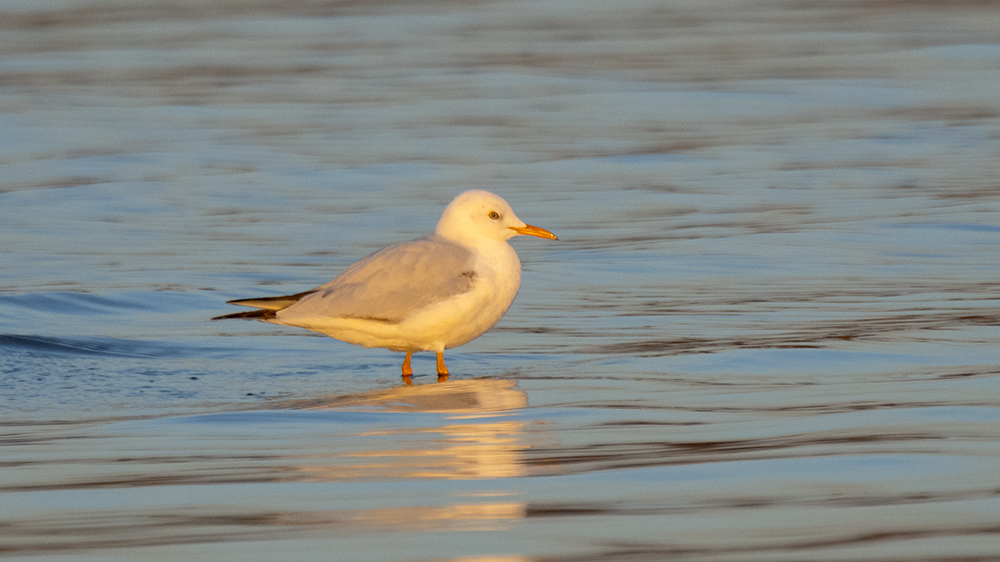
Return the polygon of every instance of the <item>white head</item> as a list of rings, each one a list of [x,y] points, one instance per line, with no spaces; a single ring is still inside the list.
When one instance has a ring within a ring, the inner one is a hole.
[[[482,190],[470,190],[459,195],[446,207],[435,230],[435,234],[464,245],[475,246],[483,239],[503,241],[518,235],[530,235],[557,240],[556,236],[546,230],[526,224],[518,218],[506,201],[495,194]]]

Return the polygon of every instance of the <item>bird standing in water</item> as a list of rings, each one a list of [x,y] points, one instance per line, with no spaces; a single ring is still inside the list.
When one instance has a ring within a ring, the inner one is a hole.
[[[390,246],[357,262],[332,281],[309,291],[287,296],[233,300],[228,303],[259,309],[222,316],[213,319],[248,318],[320,332],[342,341],[366,347],[379,347],[407,353],[401,369],[404,382],[410,383],[412,353],[420,351],[436,352],[438,380],[447,380],[448,371],[443,358],[444,350],[462,345],[478,337],[494,325],[510,307],[520,287],[521,263],[507,240],[519,234],[557,240],[556,236],[545,229],[525,224],[501,197],[483,190],[472,190],[460,194],[445,209],[433,233],[428,236]]]

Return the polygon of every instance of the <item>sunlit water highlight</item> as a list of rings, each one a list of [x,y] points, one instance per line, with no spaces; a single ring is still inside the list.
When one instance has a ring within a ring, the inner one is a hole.
[[[1000,10],[988,2],[935,3],[621,2],[334,3],[250,1],[75,3],[9,2],[0,18],[0,557],[63,560],[625,561],[630,560],[993,560],[1000,554],[1000,223],[1000,88]],[[550,228],[562,241],[514,240],[526,268],[520,296],[496,329],[448,355],[453,380],[436,385],[432,355],[415,357],[416,386],[400,386],[398,354],[352,347],[314,334],[257,323],[209,323],[229,298],[308,290],[374,249],[428,232],[453,195],[474,186],[504,195],[526,222]]]

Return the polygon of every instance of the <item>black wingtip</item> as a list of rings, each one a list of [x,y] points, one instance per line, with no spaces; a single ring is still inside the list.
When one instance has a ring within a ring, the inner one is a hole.
[[[270,310],[255,310],[251,311],[241,312],[211,318],[212,321],[230,319],[253,319],[266,320],[276,317],[276,311]]]

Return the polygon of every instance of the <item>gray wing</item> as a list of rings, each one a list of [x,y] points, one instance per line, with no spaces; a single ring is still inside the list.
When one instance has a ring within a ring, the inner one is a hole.
[[[472,253],[467,249],[434,235],[388,247],[359,261],[337,278],[305,295],[294,304],[279,312],[279,319],[286,321],[316,317],[337,317],[369,319],[393,323],[398,323],[417,310],[470,290],[475,276]]]

